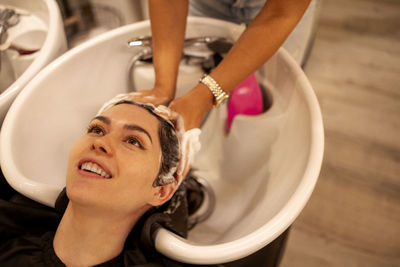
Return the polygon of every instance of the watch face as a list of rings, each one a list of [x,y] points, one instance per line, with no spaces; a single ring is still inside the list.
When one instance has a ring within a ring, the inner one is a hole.
[[[218,107],[223,104],[228,100],[229,96],[228,94],[224,94],[219,100],[216,104],[215,106]]]
[[[223,98],[221,104],[225,103],[229,98],[229,96],[227,93]]]

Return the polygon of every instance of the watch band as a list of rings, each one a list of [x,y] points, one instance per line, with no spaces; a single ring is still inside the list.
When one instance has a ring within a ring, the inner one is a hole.
[[[229,95],[224,91],[222,89],[218,83],[210,76],[208,75],[204,75],[200,80],[200,82],[206,85],[214,96],[214,106],[217,107],[218,107],[223,103],[229,98]]]

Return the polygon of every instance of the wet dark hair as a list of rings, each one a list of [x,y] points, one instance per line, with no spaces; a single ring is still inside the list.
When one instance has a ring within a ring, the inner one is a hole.
[[[177,167],[179,159],[179,144],[174,125],[154,112],[155,108],[152,106],[131,101],[127,100],[121,100],[114,104],[114,106],[122,104],[126,104],[135,105],[140,107],[148,111],[152,115],[156,117],[159,121],[159,125],[158,132],[162,154],[161,158],[161,162],[158,174],[153,183],[154,187],[171,183],[169,182],[165,182],[162,178],[168,174],[170,170]],[[174,177],[176,182],[175,172]]]

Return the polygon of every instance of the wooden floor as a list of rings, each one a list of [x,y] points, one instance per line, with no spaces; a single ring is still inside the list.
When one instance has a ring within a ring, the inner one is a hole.
[[[319,24],[313,49],[305,69],[320,102],[325,126],[325,149],[324,160],[319,180],[310,201],[293,225],[281,267],[346,266],[400,266],[400,0],[321,0]]]

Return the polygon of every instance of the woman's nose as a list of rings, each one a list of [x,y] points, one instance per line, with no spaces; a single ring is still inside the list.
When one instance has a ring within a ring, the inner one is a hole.
[[[93,142],[91,146],[91,149],[97,153],[100,153],[110,155],[112,154],[112,150],[110,145],[104,139],[104,137],[100,138],[96,138]]]

